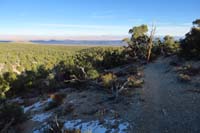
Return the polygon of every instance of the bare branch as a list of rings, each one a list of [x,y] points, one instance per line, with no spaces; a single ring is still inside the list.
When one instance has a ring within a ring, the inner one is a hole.
[[[124,82],[124,84],[120,87],[119,92],[119,93],[126,89],[125,87],[128,83],[130,81],[126,80],[128,81]]]
[[[152,29],[150,35],[149,41],[147,47],[147,62],[149,62],[151,54],[151,52],[153,45],[153,41],[156,29],[156,27],[153,23],[152,25]]]

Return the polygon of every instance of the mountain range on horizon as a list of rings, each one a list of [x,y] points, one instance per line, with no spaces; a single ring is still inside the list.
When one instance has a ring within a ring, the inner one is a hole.
[[[17,41],[18,42],[29,42],[39,44],[51,44],[53,45],[56,44],[54,45],[58,44],[73,45],[106,45],[121,46],[127,44],[125,43],[121,40],[31,40],[29,41]],[[0,40],[0,42],[15,42],[15,41],[7,40]]]
[[[74,45],[105,45],[122,46],[126,44],[126,43],[121,40],[79,40],[65,39],[61,40],[63,39],[51,39],[47,40],[39,39],[38,40],[34,40],[22,41],[4,40],[0,40],[0,42],[28,42],[40,44],[59,44]],[[178,36],[174,37],[175,40],[179,40],[183,37],[179,37]],[[158,37],[162,40],[164,38],[161,36]]]

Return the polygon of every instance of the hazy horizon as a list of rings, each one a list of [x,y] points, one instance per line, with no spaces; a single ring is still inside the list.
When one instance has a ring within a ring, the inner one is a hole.
[[[104,35],[100,36],[33,36],[35,35],[31,36],[25,35],[27,36],[21,35],[2,35],[4,36],[0,36],[0,40],[16,41],[23,41],[38,40],[121,40],[126,37],[128,36],[102,36]]]
[[[120,40],[128,36],[128,30],[134,26],[137,26],[143,24],[147,24],[150,28],[153,22],[157,25],[156,35],[159,36],[169,35],[176,36],[184,36],[190,29],[192,25],[192,21],[198,18],[199,16],[198,12],[200,3],[198,0],[194,0],[181,2],[169,0],[161,2],[157,0],[152,4],[151,1],[145,0],[141,1],[123,0],[125,1],[116,0],[113,4],[113,1],[109,0],[80,1],[80,0],[67,1],[63,0],[50,0],[46,1],[36,0],[20,0],[16,1],[8,0],[0,0],[0,15],[1,19],[0,24],[0,40],[12,40],[16,41],[37,40],[48,40],[55,39],[61,40],[65,39],[80,40]],[[169,3],[171,3],[169,9]]]

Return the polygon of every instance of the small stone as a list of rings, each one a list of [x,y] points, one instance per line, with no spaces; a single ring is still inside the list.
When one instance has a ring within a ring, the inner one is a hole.
[[[163,114],[166,116],[167,115],[167,111],[164,109],[162,109]]]

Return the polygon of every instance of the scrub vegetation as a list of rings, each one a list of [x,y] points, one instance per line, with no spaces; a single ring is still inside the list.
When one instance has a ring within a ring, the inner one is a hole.
[[[1,131],[10,131],[12,127],[23,121],[28,119],[28,113],[24,112],[22,107],[31,105],[31,101],[27,102],[25,99],[22,103],[15,100],[14,103],[11,99],[18,97],[23,99],[38,98],[36,99],[49,97],[50,101],[42,103],[48,105],[43,107],[43,112],[53,110],[59,114],[67,113],[71,116],[76,117],[83,110],[81,104],[80,104],[78,112],[75,108],[75,103],[67,101],[72,97],[68,95],[72,93],[76,96],[75,92],[82,93],[86,92],[91,95],[92,98],[95,98],[89,91],[97,90],[101,92],[95,92],[96,98],[89,101],[98,102],[98,93],[111,96],[107,100],[101,101],[100,105],[108,106],[104,103],[112,99],[115,102],[124,106],[129,104],[128,102],[130,94],[137,88],[141,89],[145,85],[144,74],[149,75],[143,72],[143,67],[148,67],[148,64],[153,62],[160,58],[167,59],[169,56],[171,60],[170,65],[175,67],[178,81],[189,83],[195,81],[197,87],[198,85],[198,78],[200,67],[199,63],[195,66],[189,65],[185,65],[184,62],[189,61],[199,61],[200,57],[200,20],[198,19],[193,22],[194,25],[182,40],[175,40],[173,36],[167,35],[162,39],[155,37],[156,25],[151,28],[150,34],[148,35],[149,27],[146,25],[135,26],[129,30],[130,37],[122,40],[127,43],[127,46],[122,47],[90,46],[79,46],[45,45],[25,43],[0,43],[0,99],[1,103],[0,110],[0,125]],[[109,111],[105,109],[93,109],[88,102],[88,112],[82,112],[84,115],[89,114],[97,114],[94,116],[102,117]],[[115,118],[119,118],[119,114],[111,109],[111,113]],[[67,88],[72,88],[65,92],[61,91]],[[126,100],[120,100],[123,96]],[[85,99],[84,95],[79,97]],[[110,108],[115,107],[109,106]],[[147,83],[151,85],[148,81]]]

